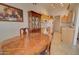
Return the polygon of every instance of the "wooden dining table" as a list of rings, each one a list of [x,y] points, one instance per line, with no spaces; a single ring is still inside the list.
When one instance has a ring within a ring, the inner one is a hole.
[[[10,39],[14,41],[11,41],[5,44],[3,42],[2,46],[2,50],[4,55],[38,55],[43,51],[47,49],[48,51],[49,49],[49,48],[51,40],[48,35],[47,35],[40,33],[31,33],[27,35],[23,35],[22,37],[18,36],[12,38]]]

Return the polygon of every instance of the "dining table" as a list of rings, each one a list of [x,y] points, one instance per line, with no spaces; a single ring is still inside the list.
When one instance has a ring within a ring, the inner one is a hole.
[[[51,40],[49,36],[42,33],[31,33],[21,36],[17,36],[10,39],[11,40],[13,40],[6,43],[3,43],[2,46],[2,50],[4,55],[39,55],[43,52],[47,52],[49,55],[50,50],[50,46]]]

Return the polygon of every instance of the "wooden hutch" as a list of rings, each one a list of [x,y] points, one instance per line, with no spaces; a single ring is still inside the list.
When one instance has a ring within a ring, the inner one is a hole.
[[[37,13],[33,11],[29,11],[28,13],[29,25],[29,32],[41,32],[41,14]]]

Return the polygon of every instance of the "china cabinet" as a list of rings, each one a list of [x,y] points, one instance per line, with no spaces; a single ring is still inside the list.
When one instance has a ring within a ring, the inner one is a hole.
[[[41,14],[37,13],[33,11],[29,11],[28,14],[29,26],[29,32],[40,32],[41,30]]]

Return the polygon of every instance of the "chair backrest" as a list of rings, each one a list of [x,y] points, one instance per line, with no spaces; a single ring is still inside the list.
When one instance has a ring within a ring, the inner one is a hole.
[[[24,35],[28,34],[28,29],[26,28],[20,28],[20,36],[24,36]]]

